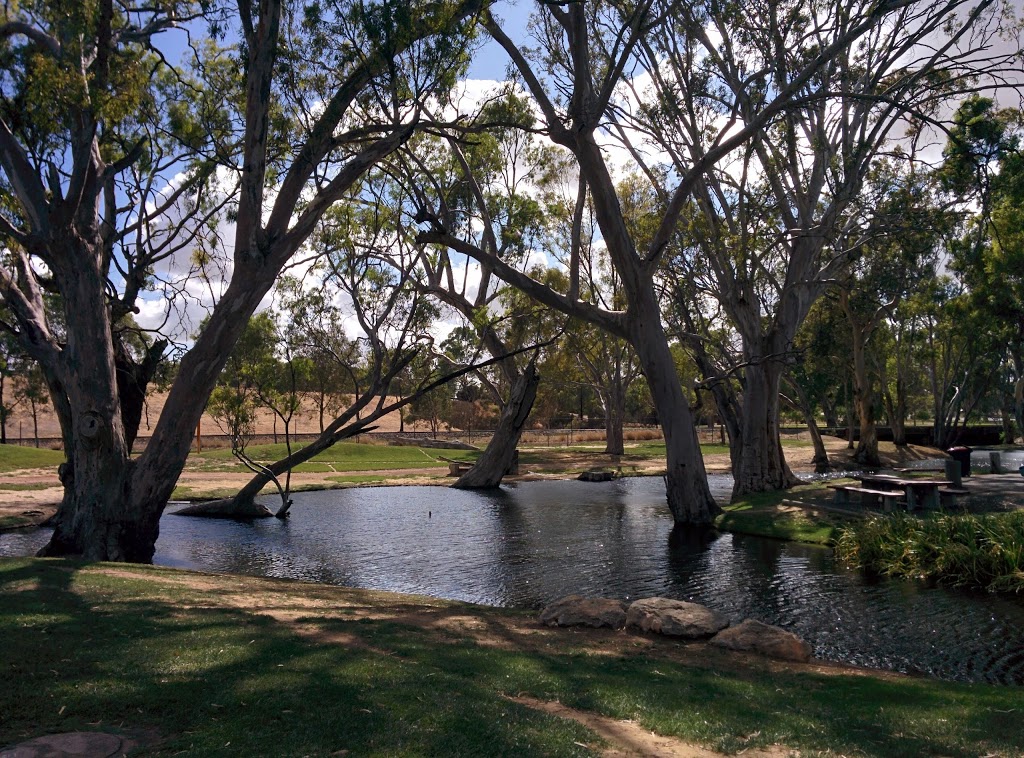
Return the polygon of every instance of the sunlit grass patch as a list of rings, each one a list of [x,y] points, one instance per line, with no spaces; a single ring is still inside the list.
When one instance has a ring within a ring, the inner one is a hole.
[[[440,449],[430,449],[408,446],[395,446],[342,442],[319,454],[308,462],[296,467],[295,471],[336,472],[414,468],[447,467],[441,456],[461,460],[472,460],[476,454],[471,451]],[[248,446],[246,454],[254,460],[266,464],[287,457],[287,448],[283,443]],[[233,458],[229,449],[216,449],[193,455],[194,459],[212,461],[226,461]],[[293,452],[300,449],[302,445],[293,445]]]
[[[55,468],[66,459],[63,452],[44,448],[24,447],[16,445],[5,444],[0,446],[0,472],[6,472],[25,469],[40,468]]]
[[[791,499],[826,497],[828,491],[823,483],[812,483],[785,490],[753,493],[736,502],[723,506],[723,512],[715,520],[716,527],[726,531],[821,545],[833,544],[838,535],[838,528],[846,522],[842,517],[813,513],[795,506],[786,506],[784,501]]]

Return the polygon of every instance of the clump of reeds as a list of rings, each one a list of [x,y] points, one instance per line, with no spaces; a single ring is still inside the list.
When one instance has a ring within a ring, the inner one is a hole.
[[[984,589],[993,592],[1024,592],[1024,511],[1007,513],[985,514],[942,514],[920,518],[902,514],[874,517],[841,530],[836,547],[837,555],[847,563],[876,575],[913,578],[946,585]]]

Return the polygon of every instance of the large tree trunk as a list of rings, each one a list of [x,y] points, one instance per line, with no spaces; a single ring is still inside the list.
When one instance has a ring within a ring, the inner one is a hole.
[[[59,269],[54,273],[61,279],[67,323],[67,339],[60,368],[69,375],[69,381],[57,382],[66,393],[67,408],[63,408],[63,399],[54,398],[65,436],[67,462],[61,469],[64,497],[52,521],[54,532],[49,543],[39,552],[44,556],[76,554],[88,560],[151,562],[158,531],[159,514],[134,502],[130,488],[131,463],[122,420],[113,348],[102,273],[98,269],[100,255],[83,243],[64,253],[60,260],[77,262],[74,271]]]
[[[637,312],[630,322],[631,341],[636,351],[649,387],[666,443],[666,496],[675,524],[710,525],[720,509],[711,495],[696,431],[690,411],[660,319],[660,312],[652,290],[644,293],[637,305]]]
[[[871,390],[866,358],[866,337],[863,329],[855,323],[850,315],[853,335],[852,343],[853,363],[853,397],[859,424],[859,439],[854,455],[854,460],[861,465],[876,468],[881,465],[878,450],[878,439],[873,407]]]
[[[620,456],[624,454],[624,440],[625,388],[622,383],[621,377],[617,376],[612,380],[611,385],[602,393],[604,402],[606,445],[604,450],[605,454]]]
[[[115,363],[118,392],[127,448],[131,451],[138,434],[145,405],[147,387],[162,359],[168,344],[167,340],[157,340],[147,351],[141,363],[136,363],[118,338],[115,343]]]
[[[452,486],[461,489],[481,489],[497,487],[511,466],[515,452],[527,419],[534,403],[540,378],[536,370],[535,360],[531,360],[514,383],[490,443],[472,468],[461,476]]]
[[[801,482],[790,470],[784,458],[779,431],[779,388],[782,366],[778,361],[759,354],[749,354],[744,372],[744,387],[742,401],[739,464],[736,471],[732,496],[735,501],[748,493],[785,489]]]

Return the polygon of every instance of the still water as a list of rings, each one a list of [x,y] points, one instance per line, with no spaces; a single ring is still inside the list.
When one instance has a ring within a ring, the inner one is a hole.
[[[632,599],[658,595],[701,602],[737,620],[754,618],[786,628],[808,639],[819,658],[959,680],[1024,684],[1024,600],[924,588],[908,582],[870,582],[836,564],[829,549],[727,534],[693,539],[674,534],[660,478],[631,478],[599,484],[570,481],[528,482],[484,494],[433,487],[366,488],[297,494],[289,521],[268,519],[249,523],[164,516],[154,562],[169,566],[277,577],[421,594],[499,606],[539,607],[570,592]],[[0,536],[0,555],[29,554],[46,540],[47,533],[40,531]],[[712,482],[725,495],[729,481]]]

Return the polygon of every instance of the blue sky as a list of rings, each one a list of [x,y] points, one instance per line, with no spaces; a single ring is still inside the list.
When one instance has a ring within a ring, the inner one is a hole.
[[[528,19],[533,3],[526,0],[503,0],[494,4],[492,13],[501,20],[503,29],[513,41],[521,44],[525,38]],[[484,79],[503,80],[508,62],[507,56],[497,44],[489,39],[474,57],[468,73],[469,77],[475,79]]]
[[[519,44],[525,39],[528,18],[534,4],[529,0],[499,0],[493,7],[493,14],[502,21],[502,25],[508,35]],[[504,52],[492,41],[488,40],[474,56],[468,74],[469,78],[503,80],[508,60]],[[188,42],[187,32],[183,29],[172,29],[162,33],[156,42],[170,61],[180,62]],[[201,23],[195,26],[193,42],[198,42],[205,33]]]

